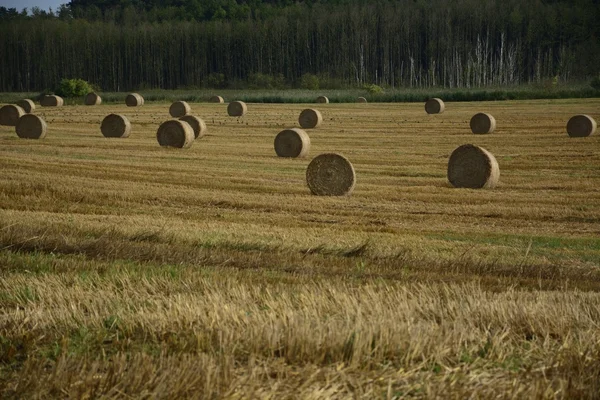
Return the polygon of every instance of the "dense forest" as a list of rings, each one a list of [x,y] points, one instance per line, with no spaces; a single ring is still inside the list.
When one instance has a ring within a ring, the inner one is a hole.
[[[345,0],[296,2],[289,0],[74,0],[53,11],[0,8],[0,91],[39,91],[55,87],[61,78],[82,78],[109,92],[145,88],[250,87],[339,87],[375,84],[386,87],[465,87],[505,86],[544,82],[556,83],[585,80],[600,73],[600,0]]]

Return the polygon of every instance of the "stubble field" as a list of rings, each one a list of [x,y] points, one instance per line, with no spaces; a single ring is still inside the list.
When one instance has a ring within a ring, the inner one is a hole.
[[[442,115],[426,115],[421,104],[248,104],[249,114],[239,119],[226,116],[226,105],[191,104],[193,113],[206,121],[209,133],[187,150],[161,148],[155,139],[158,125],[169,118],[167,104],[150,104],[134,109],[116,105],[39,108],[34,112],[48,121],[48,135],[41,141],[19,139],[12,128],[0,126],[0,397],[235,398],[455,398],[476,397],[597,398],[600,387],[600,137],[568,138],[565,127],[571,115],[585,113],[600,121],[600,99],[447,104]],[[454,189],[446,182],[448,155],[466,142],[482,146],[495,155],[501,169],[500,186],[492,190]],[[317,197],[309,194],[304,173],[311,158],[323,152],[341,152],[353,163],[358,179],[350,197]],[[299,111],[309,106],[320,110],[325,121],[317,130],[307,130],[311,138],[310,156],[304,159],[276,158],[272,140],[281,129],[297,126]],[[105,139],[100,132],[100,121],[112,111],[129,117],[133,128],[128,139]],[[480,110],[494,115],[499,126],[492,135],[471,135],[469,118]]]

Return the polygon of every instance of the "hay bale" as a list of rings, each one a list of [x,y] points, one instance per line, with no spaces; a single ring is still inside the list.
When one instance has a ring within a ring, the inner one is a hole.
[[[129,121],[125,116],[117,114],[110,114],[104,118],[101,124],[101,131],[104,137],[111,138],[125,138],[129,137],[131,130],[131,125]]]
[[[142,106],[144,103],[144,98],[140,95],[137,93],[131,93],[126,96],[125,102],[128,107],[133,107]]]
[[[9,126],[16,126],[19,120],[22,116],[26,114],[24,110],[19,105],[5,105],[0,108],[0,125]]]
[[[480,147],[470,144],[465,144],[454,150],[449,159],[447,173],[449,182],[455,187],[460,188],[471,188],[475,189],[482,188],[494,188],[497,184],[499,180],[500,174],[499,166],[494,156],[486,150]]]
[[[445,105],[443,101],[441,99],[437,98],[432,98],[428,100],[427,100],[425,104],[425,110],[427,114],[439,114],[443,113],[445,109]]]
[[[23,99],[19,101],[15,104],[22,108],[25,112],[26,113],[32,113],[35,109],[35,104],[32,100],[28,99]]]
[[[175,118],[180,118],[187,115],[191,112],[191,108],[187,102],[183,101],[176,101],[170,106],[169,111],[170,115]]]
[[[297,128],[290,129],[286,129],[280,132],[276,137],[274,141],[274,146],[276,154],[280,157],[288,157],[292,158],[301,157],[308,155],[310,148],[310,138],[304,130]]]
[[[589,136],[595,132],[597,128],[597,124],[595,120],[591,117],[587,115],[576,115],[569,119],[567,126],[567,132],[570,137],[585,137]]]
[[[334,153],[324,153],[314,158],[307,167],[306,174],[307,185],[313,194],[323,196],[339,196],[348,195],[353,191],[356,181],[356,177],[354,169],[351,163],[344,156]]]
[[[473,116],[470,121],[470,128],[474,134],[486,134],[491,133],[495,130],[496,126],[496,122],[495,118],[491,115],[486,113],[478,113]]]
[[[180,148],[190,148],[195,138],[193,129],[187,122],[179,120],[170,120],[161,124],[157,132],[157,139],[160,146],[166,146]]]
[[[223,97],[219,96],[212,96],[209,100],[210,102],[217,103],[224,103],[224,101]]]
[[[298,121],[300,126],[305,129],[310,129],[318,127],[322,123],[323,119],[321,114],[318,110],[314,109],[305,109],[300,113]]]
[[[247,112],[247,106],[244,102],[240,101],[235,101],[230,103],[229,104],[227,109],[229,117],[230,116],[239,117],[244,116]]]
[[[84,104],[89,106],[94,105],[99,105],[103,102],[100,96],[94,92],[91,92],[86,95],[84,100]]]
[[[28,139],[42,139],[46,136],[47,130],[47,125],[45,121],[41,118],[36,115],[32,114],[24,114],[19,120],[16,126],[16,132],[18,137]]]
[[[201,118],[191,115],[187,115],[180,118],[180,120],[188,123],[192,128],[194,133],[195,139],[201,138],[207,133],[207,128],[205,122]]]
[[[364,97],[358,97],[357,102],[360,103],[367,103],[367,99]]]
[[[64,105],[64,101],[61,97],[54,95],[47,95],[42,97],[40,101],[40,105],[44,107],[60,107]]]
[[[319,96],[317,99],[317,103],[323,104],[327,104],[329,103],[329,99],[325,96]]]

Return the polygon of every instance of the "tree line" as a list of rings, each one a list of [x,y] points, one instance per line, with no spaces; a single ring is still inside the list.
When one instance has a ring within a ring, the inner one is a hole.
[[[463,88],[516,85],[535,82],[562,82],[587,79],[600,73],[600,0],[594,0],[382,0],[375,2],[348,0],[314,2],[213,0],[209,1],[143,0],[75,0],[54,12],[37,11],[30,13],[0,7],[0,91],[38,91],[55,87],[62,78],[82,78],[107,91],[116,91],[151,88],[245,87],[249,85],[282,87],[301,86],[314,77],[322,88],[370,84],[393,87],[458,87]],[[199,4],[195,12],[187,10],[193,4]]]

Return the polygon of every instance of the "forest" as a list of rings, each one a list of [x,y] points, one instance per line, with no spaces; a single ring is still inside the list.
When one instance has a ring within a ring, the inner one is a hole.
[[[394,88],[459,88],[504,87],[535,83],[552,85],[589,80],[600,73],[600,0],[382,0],[371,2],[360,0],[317,1],[169,0],[73,0],[56,10],[21,10],[0,8],[0,91],[43,91],[55,87],[62,78],[82,78],[107,92],[140,89],[249,88],[333,88],[356,87],[371,84]]]

